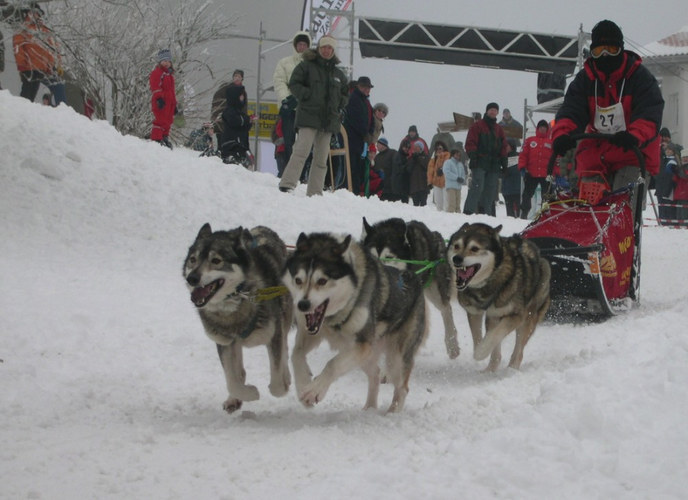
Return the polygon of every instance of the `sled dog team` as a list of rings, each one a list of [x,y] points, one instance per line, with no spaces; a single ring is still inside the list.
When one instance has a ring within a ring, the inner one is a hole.
[[[291,359],[297,396],[304,406],[312,407],[324,399],[331,384],[341,376],[357,367],[363,371],[369,381],[364,409],[376,408],[380,383],[387,382],[395,387],[389,413],[403,409],[416,353],[428,334],[426,299],[440,311],[443,322],[447,355],[456,359],[460,351],[451,306],[453,293],[466,311],[473,341],[474,359],[481,360],[490,357],[486,370],[495,372],[501,361],[501,341],[515,329],[517,340],[508,366],[519,369],[525,345],[549,307],[550,267],[533,243],[517,236],[501,237],[501,227],[466,223],[450,237],[449,243],[422,223],[393,218],[370,225],[364,218],[362,240],[331,233],[301,233],[291,251],[274,231],[261,225],[249,230],[241,227],[226,231],[213,231],[208,223],[202,226],[186,257],[182,273],[207,335],[216,343],[229,395],[222,408],[230,414],[240,408],[243,402],[259,399],[258,388],[247,384],[242,349],[262,345],[267,348],[270,366],[269,390],[273,396],[285,396],[291,383],[287,337],[293,322],[297,328]],[[336,353],[314,378],[306,357],[325,339]],[[384,354],[385,364],[382,372],[379,363]]]

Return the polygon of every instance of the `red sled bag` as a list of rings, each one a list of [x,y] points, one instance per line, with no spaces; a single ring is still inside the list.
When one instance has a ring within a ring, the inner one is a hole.
[[[615,306],[622,306],[629,293],[635,245],[634,224],[631,207],[631,193],[630,188],[607,196],[596,205],[580,204],[575,200],[561,200],[550,203],[536,220],[523,231],[522,235],[537,244],[542,255],[549,260],[552,268],[551,296],[553,301],[563,302],[562,307],[571,312],[577,308],[582,308],[580,312],[601,313]]]

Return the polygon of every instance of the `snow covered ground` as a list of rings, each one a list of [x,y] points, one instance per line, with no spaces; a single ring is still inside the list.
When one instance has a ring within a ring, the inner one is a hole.
[[[248,380],[260,389],[262,398],[230,416],[221,410],[227,392],[214,344],[205,336],[181,276],[181,265],[190,244],[204,221],[217,229],[264,224],[276,230],[291,245],[301,231],[332,230],[360,235],[362,215],[372,222],[393,216],[420,220],[447,237],[467,220],[504,224],[504,235],[522,230],[523,220],[442,214],[433,209],[356,198],[344,192],[306,199],[304,186],[291,195],[278,193],[276,177],[227,165],[180,148],[171,151],[149,142],[122,136],[104,122],[92,122],[65,107],[48,109],[0,90],[0,327],[0,469],[2,498],[58,499],[77,498],[219,498],[345,498],[686,499],[688,386],[688,267],[684,265],[688,232],[648,226],[644,233],[641,308],[597,325],[541,324],[527,347],[520,372],[502,366],[495,375],[481,372],[485,363],[473,361],[466,316],[454,306],[463,352],[457,360],[447,359],[439,314],[432,308],[430,337],[418,356],[404,412],[386,416],[380,411],[361,412],[366,390],[365,376],[356,371],[337,381],[317,408],[302,408],[293,391],[279,400],[268,393],[267,355],[263,349],[250,350],[246,357]],[[315,371],[332,355],[325,345],[311,357]],[[386,408],[391,398],[391,387],[382,386],[379,407]],[[508,338],[503,349],[507,360],[514,340]]]

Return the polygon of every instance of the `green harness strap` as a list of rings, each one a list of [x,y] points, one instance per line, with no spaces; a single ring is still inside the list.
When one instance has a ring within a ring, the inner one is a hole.
[[[430,286],[434,277],[435,267],[439,264],[446,261],[442,258],[434,261],[422,260],[424,261],[414,260],[397,259],[389,258],[382,258],[381,261],[386,262],[396,262],[409,264],[423,266],[414,273],[416,274],[420,274],[428,270],[430,270],[429,278],[423,287],[426,288]]]
[[[255,302],[260,302],[277,298],[288,293],[287,286],[281,285],[280,286],[276,286],[259,289],[251,296],[251,300]]]

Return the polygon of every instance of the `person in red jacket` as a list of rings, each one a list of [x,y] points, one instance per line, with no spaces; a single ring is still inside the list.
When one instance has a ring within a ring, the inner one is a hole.
[[[477,213],[495,216],[495,203],[498,192],[498,182],[501,173],[506,172],[508,164],[507,156],[508,150],[508,144],[502,127],[498,125],[496,119],[500,107],[496,102],[487,103],[485,114],[469,128],[466,138],[465,150],[470,159],[469,166],[471,173],[471,178],[466,199],[464,205],[464,214],[469,215]]]
[[[170,129],[173,122],[176,111],[177,104],[175,87],[174,70],[172,66],[171,53],[170,49],[164,49],[159,51],[157,57],[158,63],[150,74],[149,79],[150,89],[152,93],[151,100],[151,108],[154,116],[152,129],[150,139],[170,148],[172,148],[169,138]]]
[[[546,193],[549,189],[549,183],[547,179],[547,166],[552,153],[552,143],[549,137],[549,126],[546,120],[540,120],[537,125],[536,134],[526,139],[518,160],[518,168],[523,176],[524,186],[520,206],[520,217],[527,220],[531,207],[531,203],[533,195],[538,185],[541,187],[541,193]]]
[[[659,128],[661,123],[664,103],[658,83],[637,54],[624,48],[623,33],[613,21],[604,20],[597,23],[591,33],[590,57],[585,61],[584,66],[568,87],[562,106],[556,116],[556,122],[552,130],[553,149],[556,154],[561,156],[577,145],[570,135],[583,132],[613,134],[612,140],[585,139],[578,144],[576,155],[577,171],[580,177],[583,171],[586,177],[603,176],[614,190],[636,181],[638,177],[638,161],[633,150],[637,145],[644,155],[647,172],[651,175],[656,175],[659,167]]]

